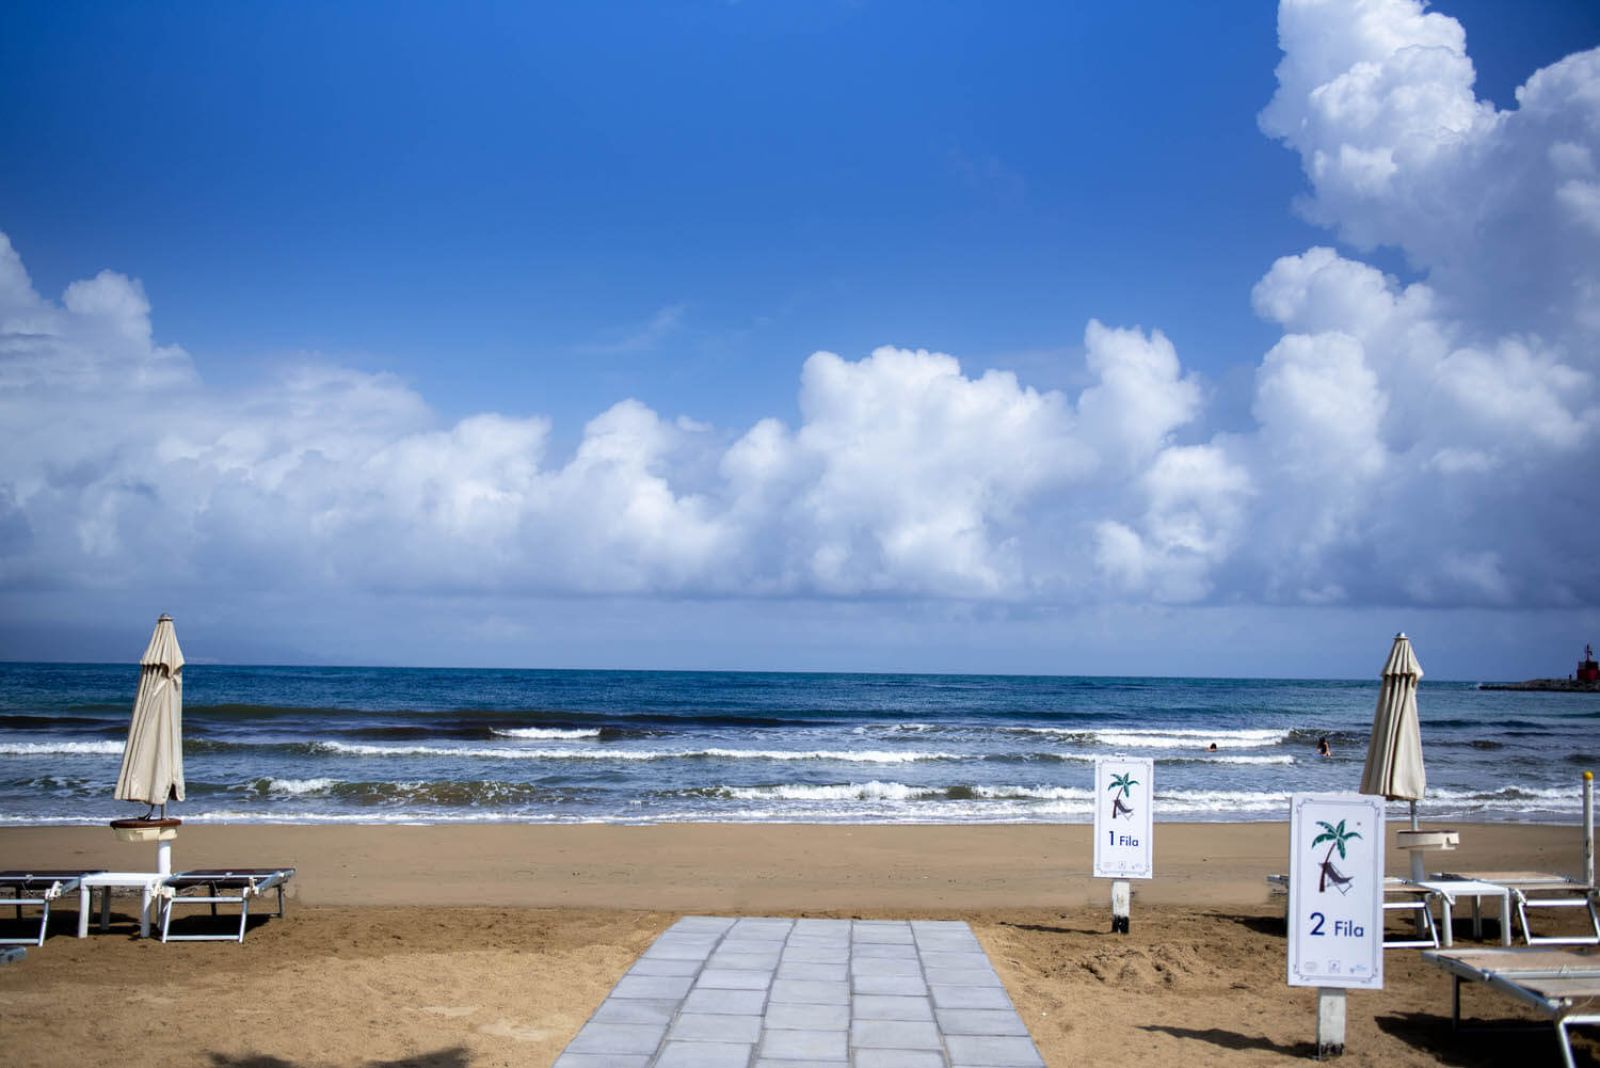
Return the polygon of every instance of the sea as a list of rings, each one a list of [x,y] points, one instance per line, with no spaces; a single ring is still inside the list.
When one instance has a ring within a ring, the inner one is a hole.
[[[1152,757],[1157,821],[1286,820],[1292,792],[1357,790],[1379,682],[1231,679],[551,670],[499,670],[189,665],[183,673],[186,797],[171,812],[193,823],[533,823],[788,822],[869,824],[1090,823],[1094,759],[1112,755]],[[1418,695],[1429,790],[1419,809],[1426,819],[1569,823],[1580,820],[1582,770],[1600,767],[1600,695],[1495,691],[1425,677]],[[85,824],[142,814],[144,808],[112,798],[138,677],[137,665],[0,664],[0,825]],[[1332,756],[1315,752],[1325,736]]]

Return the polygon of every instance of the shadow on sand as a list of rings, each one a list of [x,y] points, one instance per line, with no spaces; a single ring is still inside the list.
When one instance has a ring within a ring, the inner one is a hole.
[[[1097,935],[1106,933],[1108,926],[1091,927],[1070,927],[1040,924],[1002,922],[998,926],[1028,931],[1053,934]]]
[[[1256,933],[1283,938],[1287,932],[1284,918],[1280,915],[1239,915],[1223,913],[1216,913],[1217,917],[1245,928]]]
[[[1376,1017],[1375,1022],[1379,1029],[1446,1063],[1474,1066],[1486,1066],[1526,1062],[1560,1063],[1560,1054],[1553,1024],[1528,1018],[1507,1018],[1496,1021],[1465,1020],[1460,1030],[1453,1030],[1449,1016],[1431,1013],[1401,1012]],[[1581,1030],[1573,1029],[1571,1033],[1575,1065],[1600,1065],[1591,1042],[1586,1041]]]
[[[1217,1028],[1197,1029],[1163,1025],[1142,1025],[1141,1030],[1164,1033],[1179,1038],[1206,1042],[1224,1049],[1236,1051],[1261,1050],[1297,1057],[1313,1057],[1317,1049],[1314,1042],[1307,1042],[1284,1044],[1260,1035],[1249,1035]]]
[[[464,1047],[456,1047],[394,1060],[376,1060],[364,1063],[361,1068],[467,1068],[470,1062],[469,1054]],[[212,1052],[208,1055],[211,1068],[303,1068],[296,1062],[265,1054],[232,1055]]]

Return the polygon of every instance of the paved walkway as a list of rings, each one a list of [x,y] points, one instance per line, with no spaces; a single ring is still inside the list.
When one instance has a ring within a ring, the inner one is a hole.
[[[1043,1067],[1043,1062],[985,953],[966,923],[951,921],[869,921],[762,918],[686,917],[661,935],[620,981],[556,1062],[555,1068],[986,1068],[993,1066]]]

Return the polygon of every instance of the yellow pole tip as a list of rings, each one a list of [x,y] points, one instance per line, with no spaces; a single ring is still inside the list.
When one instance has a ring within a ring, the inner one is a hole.
[[[1593,772],[1587,770],[1583,772],[1583,778],[1587,781],[1592,781],[1594,777]]]

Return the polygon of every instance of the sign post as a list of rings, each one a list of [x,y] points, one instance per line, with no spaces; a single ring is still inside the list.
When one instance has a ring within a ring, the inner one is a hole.
[[[1153,760],[1146,758],[1097,758],[1095,762],[1094,833],[1093,865],[1095,877],[1112,879],[1112,933],[1128,933],[1131,913],[1131,890],[1126,880],[1133,878],[1148,879],[1153,877]]]
[[[1383,799],[1359,794],[1296,794],[1291,797],[1288,980],[1290,986],[1318,987],[1317,1058],[1342,1055],[1345,1043],[1345,996],[1348,989],[1381,989],[1383,984],[1383,896],[1385,832]]]

